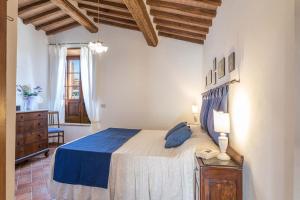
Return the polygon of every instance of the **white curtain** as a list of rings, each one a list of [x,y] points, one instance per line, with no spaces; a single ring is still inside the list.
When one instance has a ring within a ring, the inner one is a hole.
[[[66,65],[67,49],[66,47],[58,46],[54,46],[50,45],[49,48],[49,95],[50,99],[49,106],[49,110],[54,111],[59,111],[60,115],[60,122],[64,123],[65,115],[64,97],[65,87],[65,75]]]
[[[91,50],[87,47],[81,47],[81,52],[80,56],[81,64],[81,74],[82,88],[85,105],[86,110],[89,118],[91,122],[91,131],[94,132],[100,130],[100,114],[101,108],[100,102],[99,95],[97,95],[96,72],[95,60],[97,56],[96,55],[94,56]]]

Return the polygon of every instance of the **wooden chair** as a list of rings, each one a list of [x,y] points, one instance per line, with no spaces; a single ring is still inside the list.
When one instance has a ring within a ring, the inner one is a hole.
[[[48,139],[51,138],[57,138],[57,145],[64,144],[64,130],[60,127],[59,116],[59,112],[57,111],[50,111],[52,112],[48,112]],[[60,143],[60,138],[62,138],[62,143]]]

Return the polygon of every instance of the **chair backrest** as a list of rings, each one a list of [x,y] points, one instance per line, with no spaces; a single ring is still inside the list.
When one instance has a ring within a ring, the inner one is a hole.
[[[51,127],[56,126],[59,128],[60,128],[59,116],[59,112],[57,111],[49,111],[48,114],[48,126],[53,126]]]

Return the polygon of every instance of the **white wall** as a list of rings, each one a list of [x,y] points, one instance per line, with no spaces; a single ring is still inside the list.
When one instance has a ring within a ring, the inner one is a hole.
[[[102,113],[102,127],[122,127],[135,128],[158,129],[167,129],[177,122],[183,120],[192,121],[191,106],[195,103],[199,103],[201,89],[201,71],[202,65],[203,49],[201,45],[194,44],[165,38],[160,38],[159,44],[156,48],[148,47],[143,35],[139,32],[106,26],[101,26],[101,39],[109,48],[108,52],[102,55],[101,62],[97,66],[99,70],[98,79],[102,101],[106,106]],[[82,28],[76,28],[48,38],[51,43],[60,42],[87,42],[95,40],[96,34],[91,34]]]
[[[234,50],[237,55],[237,64],[240,68],[241,83],[230,86],[230,111],[232,118],[232,124],[231,145],[245,156],[244,187],[244,200],[284,200],[292,199],[293,187],[292,183],[293,169],[293,160],[294,114],[293,110],[294,102],[292,98],[292,90],[295,86],[294,67],[294,0],[267,0],[263,1],[257,0],[225,0],[222,5],[215,20],[204,47],[205,73],[211,68],[214,56],[220,60],[223,56],[227,56]],[[201,80],[204,86],[204,73]]]
[[[44,102],[40,104],[34,103],[33,108],[47,108],[48,74],[48,39],[44,31],[36,31],[33,25],[25,25],[19,17],[18,19],[18,46],[17,69],[17,84],[25,85],[29,85],[32,87],[41,86],[44,92],[41,95],[44,100]],[[21,96],[17,95],[17,105],[23,106],[23,101]]]
[[[16,121],[15,117],[16,101],[15,103],[16,97],[15,89],[16,87],[16,58],[17,50],[16,52],[17,46],[17,21],[16,23],[17,15],[17,10],[18,0],[11,0],[6,3],[8,3],[7,14],[15,19],[14,23],[9,21],[7,23],[7,69],[6,73],[7,77],[7,99],[6,104],[7,102],[6,117],[6,200],[14,199],[15,173],[15,121]]]

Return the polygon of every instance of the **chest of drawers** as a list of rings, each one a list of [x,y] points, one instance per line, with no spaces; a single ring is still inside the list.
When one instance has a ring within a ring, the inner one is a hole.
[[[39,154],[45,153],[46,156],[48,156],[49,149],[48,148],[48,111],[43,111],[18,112],[17,111],[16,118],[16,163],[19,163]]]

